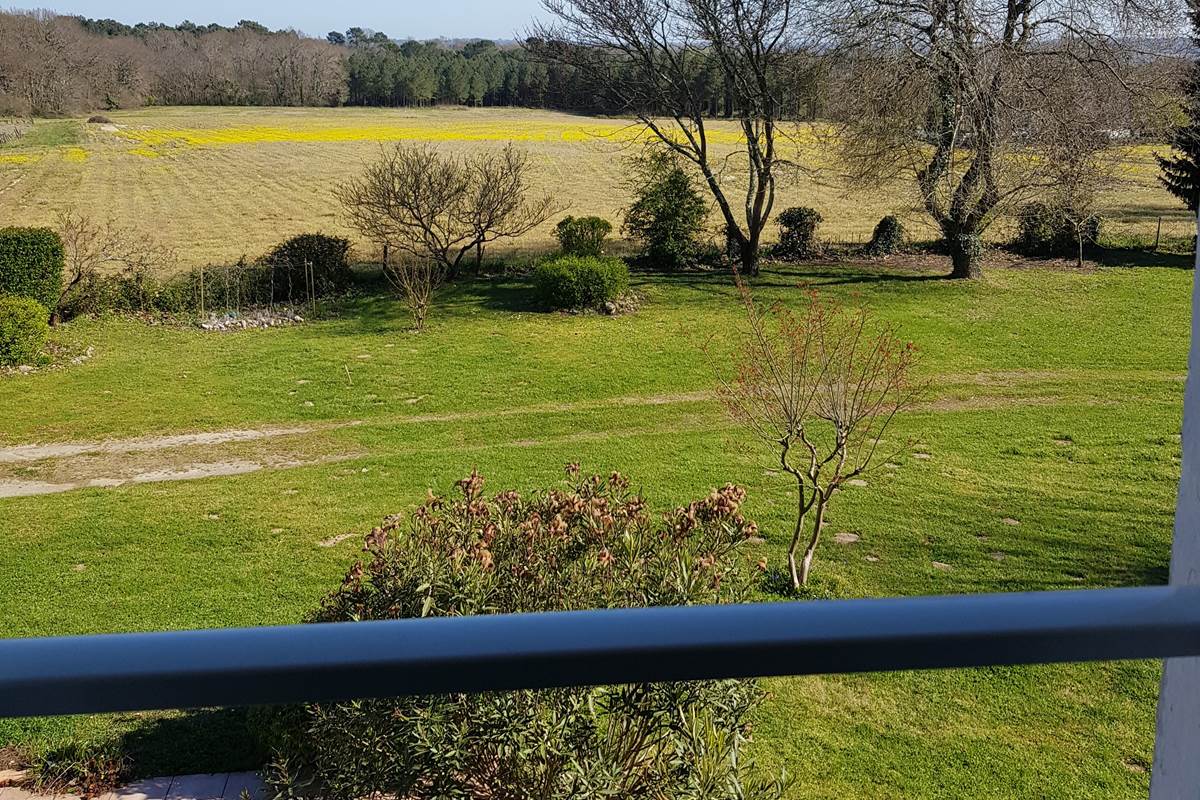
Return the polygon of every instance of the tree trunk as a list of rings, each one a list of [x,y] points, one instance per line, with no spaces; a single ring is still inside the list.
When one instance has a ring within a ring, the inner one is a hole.
[[[801,584],[800,574],[798,570],[796,556],[804,529],[804,524],[808,508],[806,504],[804,484],[798,479],[797,490],[798,494],[797,517],[790,545],[788,551],[788,562],[790,574],[794,587],[799,588]]]
[[[816,496],[816,508],[814,520],[814,530],[801,562],[799,575],[793,575],[794,585],[796,589],[807,586],[813,562],[815,558],[815,553],[820,542],[823,519],[828,498],[819,492]]]
[[[978,235],[971,233],[955,232],[946,234],[945,238],[952,262],[952,270],[950,275],[951,279],[977,279],[982,277],[982,244]]]

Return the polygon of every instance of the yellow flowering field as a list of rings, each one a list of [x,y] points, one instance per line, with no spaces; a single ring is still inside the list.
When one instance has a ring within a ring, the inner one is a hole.
[[[152,108],[108,114],[113,124],[89,125],[79,120],[37,123],[54,127],[54,136],[26,137],[49,143],[0,147],[0,214],[7,224],[49,224],[58,211],[71,206],[163,239],[178,250],[182,266],[233,261],[243,255],[256,256],[287,235],[316,230],[351,235],[341,219],[332,189],[389,142],[422,142],[454,152],[501,147],[510,141],[529,151],[537,162],[537,190],[552,194],[574,214],[598,214],[618,223],[628,200],[624,157],[638,146],[639,129],[624,121],[533,110],[445,108],[417,109]],[[918,234],[928,231],[906,184],[880,188],[848,186],[834,171],[796,170],[782,177],[777,206],[810,205],[824,215],[823,236],[839,241],[865,241],[881,215],[904,214]],[[1130,181],[1110,200],[1114,227],[1151,233],[1161,215],[1167,235],[1189,229],[1187,217],[1154,181],[1153,148],[1130,148]],[[715,120],[708,130],[710,145],[719,158],[728,156],[722,180],[735,204],[746,174],[738,153],[742,133],[735,123]],[[808,128],[790,129],[781,147],[798,162],[831,164],[827,146]],[[505,247],[534,251],[552,246],[552,223]]]

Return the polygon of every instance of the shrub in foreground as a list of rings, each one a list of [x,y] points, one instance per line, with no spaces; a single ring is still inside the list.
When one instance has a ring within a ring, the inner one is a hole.
[[[41,352],[49,331],[49,310],[32,298],[7,295],[0,295],[0,366],[13,366],[32,363]]]
[[[1082,247],[1086,248],[1098,241],[1101,221],[1097,216],[1080,222],[1077,230],[1075,216],[1069,209],[1056,208],[1040,201],[1034,201],[1019,207],[1017,215],[1017,235],[1013,245],[1015,249],[1028,255],[1044,257],[1065,256],[1074,256],[1080,248],[1082,236]]]
[[[808,207],[793,207],[785,210],[779,214],[777,221],[780,228],[780,241],[776,251],[777,256],[784,259],[799,259],[811,257],[818,253],[817,230],[824,217],[816,210]]]
[[[61,238],[53,230],[46,228],[11,228],[0,229],[0,294],[12,295],[32,298],[48,309],[55,307],[62,288],[64,264],[64,248]]]
[[[448,695],[309,705],[275,713],[263,729],[271,731],[278,756],[268,776],[285,797],[295,792],[339,800],[381,796],[410,798],[535,798],[619,797],[625,800],[683,798],[778,798],[783,782],[756,778],[745,752],[748,716],[763,694],[750,680],[701,682]],[[351,623],[362,620],[467,616],[481,614],[740,602],[749,597],[752,571],[738,547],[757,530],[740,512],[745,492],[730,485],[663,517],[653,514],[620,474],[583,478],[572,464],[567,488],[529,494],[505,491],[488,497],[477,473],[459,483],[460,497],[432,497],[405,521],[391,516],[366,537],[365,554],[309,621]]]
[[[614,301],[629,289],[629,273],[627,264],[622,259],[572,256],[564,256],[538,264],[534,271],[535,296],[540,306],[549,310],[575,310],[600,309],[606,303]]]
[[[903,245],[905,234],[904,226],[895,215],[887,215],[880,220],[874,230],[872,238],[866,247],[866,254],[873,256],[884,256],[893,254],[899,251]]]
[[[605,219],[595,216],[577,217],[567,216],[558,223],[555,233],[564,254],[571,255],[599,257],[602,253],[604,241],[612,229],[612,225]]]

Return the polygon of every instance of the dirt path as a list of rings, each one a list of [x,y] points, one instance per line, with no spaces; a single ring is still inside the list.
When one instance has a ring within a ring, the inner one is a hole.
[[[350,460],[368,455],[322,434],[341,428],[361,426],[378,427],[449,423],[551,413],[565,413],[610,408],[679,405],[712,401],[716,396],[709,390],[646,396],[629,396],[572,402],[559,402],[486,410],[385,416],[367,421],[348,421],[137,437],[99,441],[18,444],[0,447],[0,499],[58,493],[85,488],[107,488],[133,484],[192,480],[248,474],[267,469],[285,469]],[[946,397],[919,404],[918,410],[941,412],[966,411],[1053,404],[1069,401],[1061,396],[1020,397],[974,394]],[[994,373],[975,377],[980,384],[1009,383],[1034,376]],[[610,435],[610,431],[579,431],[566,438],[583,441],[590,437]],[[542,443],[534,441],[512,441],[511,446],[526,447]],[[1037,379],[1044,380],[1063,376],[1038,372]]]

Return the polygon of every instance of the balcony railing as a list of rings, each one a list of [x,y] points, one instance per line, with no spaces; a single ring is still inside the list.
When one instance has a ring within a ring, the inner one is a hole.
[[[1200,656],[1200,585],[1147,588],[594,611],[51,638],[0,640],[0,717],[339,700],[370,697],[663,681]]]

